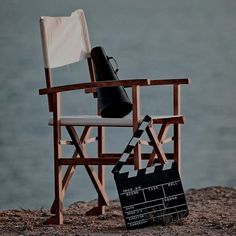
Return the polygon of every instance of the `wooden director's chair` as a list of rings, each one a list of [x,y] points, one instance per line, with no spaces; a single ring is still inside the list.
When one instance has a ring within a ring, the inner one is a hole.
[[[128,164],[134,165],[135,170],[141,168],[141,160],[147,160],[149,167],[154,162],[163,162],[168,159],[174,159],[180,168],[180,140],[181,136],[180,125],[184,123],[184,118],[180,111],[180,88],[181,84],[189,84],[189,79],[163,79],[159,80],[139,79],[135,79],[115,81],[97,82],[95,80],[93,64],[90,53],[91,49],[85,16],[83,10],[77,10],[67,17],[41,17],[40,22],[44,61],[46,82],[46,88],[40,89],[39,94],[48,96],[49,110],[53,116],[48,123],[53,127],[54,153],[55,199],[50,210],[53,216],[48,219],[46,223],[51,224],[63,224],[63,199],[71,178],[77,165],[83,165],[86,169],[91,180],[98,194],[98,206],[90,210],[88,214],[92,215],[104,213],[104,206],[108,205],[108,198],[105,189],[104,165],[114,165],[120,157],[122,153],[105,153],[105,135],[104,131],[105,127],[125,127],[130,128],[135,132],[141,120],[140,109],[140,88],[144,86],[173,85],[173,115],[167,116],[158,116],[152,117],[154,124],[161,125],[158,134],[155,133],[154,129],[150,129],[150,134],[151,140],[147,144],[151,141],[153,145],[153,151],[150,153],[141,153],[140,142],[136,145],[134,150],[129,159]],[[119,86],[130,87],[132,91],[132,99],[133,109],[131,118],[103,118],[98,114],[94,116],[62,116],[61,111],[60,94],[68,91],[79,90],[83,90],[87,93],[95,93],[97,88],[108,87],[112,87]],[[81,60],[86,59],[88,63],[91,81],[86,83],[82,83],[59,86],[52,86],[52,69],[64,66]],[[88,157],[86,153],[86,145],[92,141],[97,141],[97,158]],[[62,145],[74,145],[75,149],[73,156],[68,158],[62,156]],[[165,153],[162,147],[165,142],[173,142],[173,153]],[[66,128],[71,140],[63,140],[61,133],[62,128]],[[166,138],[168,129],[173,125],[173,137]],[[97,128],[97,137],[90,137],[92,128]],[[84,127],[82,133],[78,135],[77,127]],[[62,177],[62,166],[67,166],[67,169]],[[91,165],[97,165],[99,170],[95,171]]]

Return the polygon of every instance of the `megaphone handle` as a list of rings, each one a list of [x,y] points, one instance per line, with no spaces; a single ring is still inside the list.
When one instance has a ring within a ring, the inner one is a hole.
[[[119,66],[115,58],[113,57],[108,57],[107,55],[107,59],[110,60],[112,59],[115,63],[116,65],[116,69],[114,70],[116,74],[117,74],[117,73],[119,70]]]

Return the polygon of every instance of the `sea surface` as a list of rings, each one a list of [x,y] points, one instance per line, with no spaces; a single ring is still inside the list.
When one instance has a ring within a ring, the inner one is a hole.
[[[182,181],[185,189],[205,187],[212,185],[236,186],[236,74],[236,0],[206,0],[145,0],[101,0],[97,1],[87,0],[42,0],[38,1],[26,0],[1,0],[0,15],[0,177],[0,209],[13,208],[34,208],[49,207],[53,199],[53,161],[52,128],[47,125],[50,114],[47,108],[47,100],[45,96],[39,96],[38,89],[45,87],[44,73],[39,26],[39,17],[68,15],[79,7],[85,10],[92,46],[103,46],[108,54],[116,58],[120,66],[119,79],[132,78],[191,78],[191,85],[182,85],[182,112],[187,118],[182,130]],[[141,94],[141,110],[143,114],[171,114],[171,87],[161,88],[143,88]],[[83,167],[79,167],[65,196],[65,206],[78,200],[85,201],[98,197]],[[79,92],[63,94],[63,114],[95,114],[96,103],[92,96]],[[89,76],[86,62],[82,62],[54,71],[54,84],[73,83],[88,81]],[[123,129],[109,129],[107,151],[122,152],[132,132]],[[106,168],[106,185],[110,198],[118,198],[110,168]],[[91,144],[91,155],[93,155],[95,147]],[[64,155],[68,155],[74,150],[66,150]]]

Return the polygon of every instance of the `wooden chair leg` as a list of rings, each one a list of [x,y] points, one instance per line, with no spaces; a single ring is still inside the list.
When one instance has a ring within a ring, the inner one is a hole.
[[[59,224],[57,225],[63,224],[63,207],[62,186],[62,181],[61,174],[62,168],[59,164],[59,162],[58,162],[61,157],[61,147],[60,143],[61,135],[61,128],[59,124],[60,114],[60,95],[59,93],[57,94],[53,94],[53,103],[54,107],[53,114],[53,120],[54,124],[53,128],[54,146],[54,176],[55,196],[55,216],[53,216],[46,221],[45,224]]]
[[[102,155],[105,151],[105,128],[103,127],[98,127],[98,158],[102,158]],[[105,213],[105,206],[103,202],[103,199],[98,194],[98,206],[93,208],[86,212],[86,215],[91,216],[97,215],[101,215]],[[105,166],[103,165],[98,165],[98,179],[99,179],[104,190],[105,190]]]
[[[178,166],[179,174],[181,174],[181,136],[181,128],[180,124],[174,124],[174,159],[176,162]],[[179,115],[181,112],[181,88],[179,84],[175,84],[173,87],[173,111],[174,115]]]
[[[176,162],[178,166],[179,173],[181,174],[181,131],[180,126],[179,124],[175,124],[174,127],[174,159]]]
[[[105,128],[103,127],[98,127],[98,158],[102,158],[102,155],[105,151]],[[103,165],[98,165],[98,177],[104,189],[105,189],[105,166]],[[98,196],[98,206],[99,208],[97,213],[100,214],[104,214],[105,212],[105,207],[102,203],[102,200],[100,196]]]
[[[50,217],[50,218],[45,221],[44,224],[55,224],[59,225],[63,224],[63,203],[62,189],[61,172],[61,167],[59,166],[58,165],[55,169],[55,198],[53,206],[54,206],[54,211],[52,212],[56,215]]]
[[[102,155],[105,151],[105,132],[104,127],[98,127],[98,158],[102,158]],[[95,207],[86,212],[86,215],[91,216],[97,215],[101,215],[105,213],[105,208],[104,203],[102,198],[98,194],[98,206]],[[105,166],[103,165],[98,165],[98,178],[104,190],[105,190]]]
[[[94,171],[92,167],[88,165],[84,165],[91,180],[100,198],[103,205],[108,205],[108,198],[106,193],[98,177],[96,172]],[[85,158],[82,145],[80,140],[73,126],[68,126],[67,129],[70,136],[73,142],[80,157],[81,158]]]
[[[64,175],[62,182],[62,197],[64,200],[64,196],[67,189],[70,181],[75,171],[76,165],[69,165]],[[56,210],[55,203],[56,205],[56,201],[55,198],[51,207],[50,212],[53,214],[55,214]],[[76,150],[71,158],[77,158],[78,154]]]
[[[62,182],[62,196],[64,200],[64,196],[67,189],[70,181],[75,171],[76,167],[76,165],[69,165],[64,175]],[[81,135],[81,142],[82,142],[87,139],[90,134],[92,127],[88,126],[86,126],[83,131]],[[50,210],[51,213],[55,214],[55,200],[54,200]],[[72,157],[73,158],[79,158],[78,153],[75,149],[75,151]],[[83,151],[84,152],[85,152],[84,148]]]
[[[140,86],[133,86],[132,89],[132,94],[133,112],[133,133],[135,133],[138,128],[139,123],[140,119]],[[139,142],[135,147],[134,150],[134,169],[138,170],[138,169],[142,168],[141,163],[141,146]]]

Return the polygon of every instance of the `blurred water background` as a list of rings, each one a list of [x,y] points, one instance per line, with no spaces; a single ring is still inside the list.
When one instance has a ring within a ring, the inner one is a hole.
[[[206,0],[150,0],[146,1],[136,0],[101,0],[97,1],[87,0],[42,0],[38,1],[26,0],[1,0],[0,15],[0,136],[0,209],[11,208],[30,208],[49,207],[53,197],[53,164],[52,131],[47,125],[49,115],[46,96],[38,96],[38,89],[45,87],[39,27],[39,16],[44,15],[54,16],[67,15],[81,7],[86,13],[92,46],[103,45],[108,54],[116,58],[120,66],[119,78],[176,78],[187,77],[191,78],[191,86],[182,86],[182,110],[188,121],[183,127],[182,172],[184,188],[198,188],[212,185],[235,186],[236,128],[236,18],[236,0]],[[142,89],[142,114],[156,113],[161,114],[170,112],[170,87],[161,89]],[[84,168],[80,167],[73,179],[65,200],[67,204],[80,200],[89,200],[97,197]],[[63,114],[94,114],[95,102],[91,96],[80,93],[68,93],[63,100]],[[74,83],[88,80],[88,73],[86,63],[77,63],[61,69],[55,74],[59,76],[58,84],[65,82]],[[114,149],[121,152],[130,136],[124,129],[113,129],[106,150]],[[107,172],[107,189],[111,198],[118,198],[112,176],[108,167]]]

